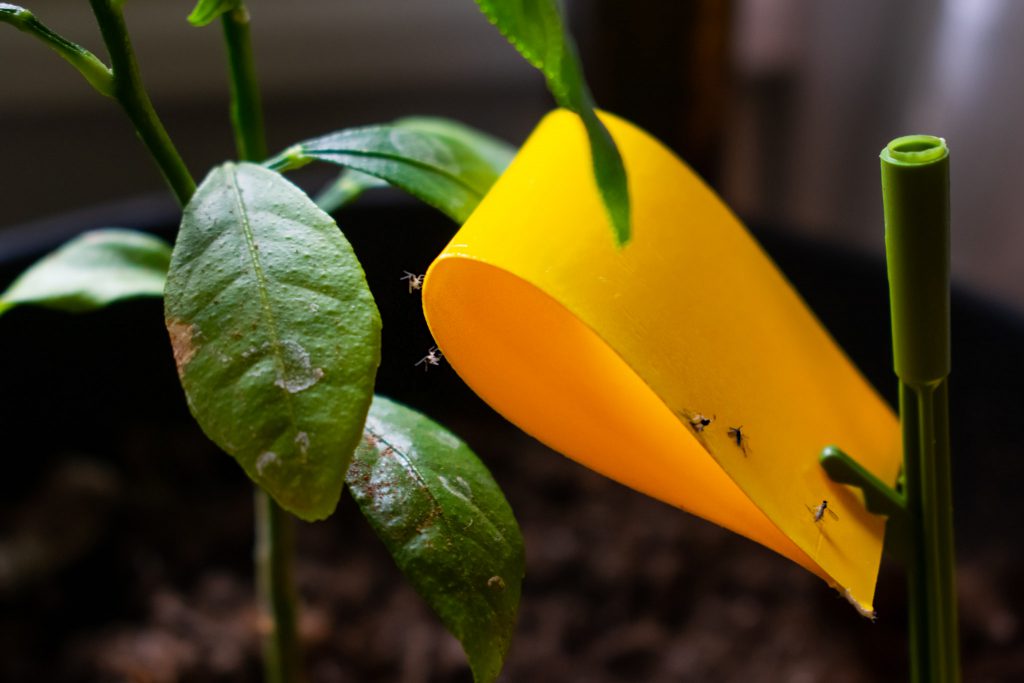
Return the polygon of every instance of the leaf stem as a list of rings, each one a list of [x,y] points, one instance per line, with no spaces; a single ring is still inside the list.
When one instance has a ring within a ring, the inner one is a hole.
[[[31,11],[15,5],[0,2],[0,23],[7,23],[19,30],[40,40],[78,70],[95,90],[106,97],[114,97],[114,79],[111,69],[92,53],[81,46],[68,40],[39,21]]]
[[[292,570],[292,559],[294,552],[294,520],[262,489],[256,488],[254,494],[256,541],[254,557],[257,577],[257,590],[260,602],[261,617],[265,617],[263,656],[266,683],[296,683],[302,680],[300,649],[296,625],[298,600]]]
[[[296,625],[298,602],[292,569],[294,554],[294,519],[264,491],[257,488],[255,492],[255,522],[257,533],[255,559],[260,607],[268,622],[263,648],[265,682],[270,683],[296,683],[303,680],[301,649]],[[221,16],[228,61],[231,98],[231,118],[239,158],[243,161],[262,161],[267,155],[262,103],[254,62],[248,9],[242,3],[238,8]]]
[[[127,30],[122,9],[124,0],[89,0],[110,56],[113,74],[113,96],[119,103],[132,122],[139,136],[153,157],[180,204],[186,205],[197,187],[193,178],[162,124],[142,83],[137,62]]]

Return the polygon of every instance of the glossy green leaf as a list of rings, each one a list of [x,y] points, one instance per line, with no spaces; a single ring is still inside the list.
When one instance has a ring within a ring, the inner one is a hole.
[[[158,238],[141,232],[121,229],[101,229],[82,234],[40,260],[23,273],[0,297],[0,313],[17,305],[30,304],[74,312],[94,310],[123,299],[147,296],[161,296],[171,253],[170,245]]]
[[[173,255],[165,293],[165,316],[180,377],[192,412],[208,436],[240,463],[248,475],[286,509],[306,520],[325,518],[335,509],[351,456],[359,441],[372,394],[380,347],[380,319],[359,262],[335,223],[301,191],[278,174],[252,163],[227,163],[211,172],[186,208]]]
[[[205,26],[224,14],[232,11],[242,5],[242,0],[198,0],[197,4],[188,17],[188,22],[195,26]]]
[[[435,119],[413,119],[387,124],[347,129],[299,143],[265,163],[268,167],[281,171],[297,168],[315,160],[336,164],[380,179],[407,192],[440,210],[459,223],[464,222],[506,166],[512,155],[511,148],[495,139],[451,121],[447,126]]]
[[[559,11],[557,0],[475,0],[481,10],[523,57],[544,74],[548,88],[560,106],[575,112],[583,119],[591,147],[596,181],[614,231],[620,244],[626,243],[630,236],[630,205],[626,172],[621,156],[608,131],[596,115],[594,101],[585,80],[576,47]]]
[[[348,474],[348,486],[355,500],[406,576],[465,649],[476,681],[494,681],[499,674],[514,631],[525,563],[523,541],[512,511],[490,473],[465,444],[442,427],[415,411],[382,397],[375,397],[366,425],[366,431]]]
[[[469,148],[487,164],[496,175],[500,175],[508,167],[516,153],[515,147],[504,141],[480,130],[457,121],[441,117],[413,116],[399,119],[394,124],[406,129],[414,130],[455,140]]]

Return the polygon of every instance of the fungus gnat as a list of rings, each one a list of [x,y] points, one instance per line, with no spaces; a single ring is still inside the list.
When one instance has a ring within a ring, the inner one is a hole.
[[[415,290],[421,290],[425,274],[417,274],[407,271],[403,271],[404,275],[400,280],[403,281],[408,281],[408,290],[410,294]]]
[[[714,417],[709,418],[699,413],[691,415],[688,419],[690,424],[695,431],[699,433],[704,431],[714,420]]]
[[[414,364],[414,367],[423,364],[425,372],[429,370],[429,366],[438,366],[443,356],[437,346],[432,346],[426,355]]]
[[[821,522],[826,512],[835,520],[838,521],[838,517],[833,510],[829,508],[827,500],[823,499],[821,503],[814,507],[806,506],[813,516],[813,521],[817,523]]]
[[[745,458],[747,455],[747,450],[749,442],[749,438],[742,432],[743,427],[742,425],[738,427],[729,427],[727,433],[730,438],[734,440],[736,445],[740,448]]]

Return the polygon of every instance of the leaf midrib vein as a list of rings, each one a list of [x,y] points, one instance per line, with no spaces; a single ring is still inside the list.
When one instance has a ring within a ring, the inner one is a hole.
[[[460,176],[430,163],[391,153],[339,148],[311,148],[304,150],[307,154],[324,155],[353,156],[363,158],[380,159],[408,165],[429,171],[458,185],[479,199],[487,193],[471,185]],[[391,180],[384,178],[373,172],[360,169],[356,169],[392,184]]]
[[[276,319],[270,304],[269,289],[266,276],[262,267],[248,215],[237,180],[236,167],[232,165],[229,170],[228,178],[231,191],[234,198],[239,218],[239,225],[244,237],[257,284],[262,312],[266,323],[266,332],[269,337],[278,377],[282,382],[286,381],[282,345],[278,333]],[[292,396],[285,390],[283,396],[292,430],[298,429]]]
[[[427,482],[412,463],[408,456],[388,441],[385,437],[366,426],[365,430],[394,453],[402,463],[402,468],[419,483],[442,519],[446,527],[452,532],[456,531],[455,526],[449,518],[444,508],[430,489]],[[503,545],[507,544],[507,540],[501,531],[484,511],[477,505],[475,501],[462,499],[471,506],[496,534],[500,538]],[[460,535],[470,539],[482,549],[487,550],[482,544],[470,535],[461,532]]]

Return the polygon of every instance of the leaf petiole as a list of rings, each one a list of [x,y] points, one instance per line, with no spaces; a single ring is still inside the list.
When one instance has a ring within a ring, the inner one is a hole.
[[[78,70],[81,74],[94,89],[106,97],[115,98],[114,78],[111,69],[92,53],[76,43],[68,40],[39,21],[31,11],[22,7],[8,3],[0,3],[0,23],[7,23],[15,28],[40,40]]]

